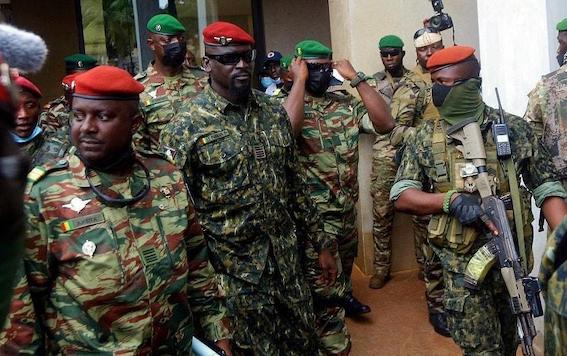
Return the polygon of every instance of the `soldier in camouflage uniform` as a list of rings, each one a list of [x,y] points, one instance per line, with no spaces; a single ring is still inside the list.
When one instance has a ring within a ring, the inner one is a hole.
[[[494,184],[495,194],[500,197],[510,192],[509,180],[496,156],[496,147],[493,140],[492,125],[498,120],[499,112],[485,105],[480,94],[481,81],[479,77],[480,67],[474,55],[474,48],[455,46],[440,51],[432,55],[427,64],[433,79],[432,99],[439,110],[441,119],[425,121],[409,139],[391,194],[397,209],[416,214],[433,214],[429,227],[429,240],[432,247],[441,260],[445,285],[444,302],[448,325],[452,338],[462,349],[465,355],[488,354],[515,355],[518,343],[516,320],[510,308],[509,296],[499,270],[495,268],[489,271],[478,291],[471,291],[464,287],[464,271],[471,257],[488,241],[481,220],[483,213],[478,192],[464,193],[464,181],[458,168],[467,163],[460,150],[460,142],[447,136],[447,127],[474,119],[479,123],[485,146],[489,178]],[[533,134],[529,125],[521,118],[505,113],[505,121],[508,125],[513,161],[518,178],[522,177],[531,194],[524,188],[520,187],[522,217],[529,271],[533,262],[531,255],[532,236],[530,199],[532,193],[537,206],[541,206],[551,227],[556,226],[567,213],[567,206],[563,200],[567,194],[559,182],[548,153]],[[423,182],[432,182],[432,192],[423,191]]]
[[[530,93],[527,109],[524,117],[528,122],[532,123],[534,131],[542,141],[551,154],[555,167],[559,173],[564,186],[567,190],[567,18],[557,24],[559,46],[557,51],[560,68],[555,71],[545,75],[542,79]]]
[[[397,124],[390,134],[390,143],[402,153],[404,142],[422,122],[438,118],[438,111],[431,102],[430,91],[431,79],[426,67],[427,61],[432,54],[443,48],[442,38],[440,34],[431,32],[425,29],[419,29],[414,35],[414,42],[418,62],[415,68],[405,74],[394,95],[391,104],[391,112]],[[427,242],[427,226],[430,216],[413,216],[413,223],[416,259],[423,271],[419,273],[419,278],[425,281],[426,293],[425,291],[429,314],[429,320],[436,332],[444,336],[449,336],[443,309],[443,291],[442,268],[438,260]],[[424,185],[424,189],[428,189],[428,185]]]
[[[67,145],[69,141],[68,137],[69,125],[71,92],[72,82],[76,76],[86,71],[95,67],[97,63],[96,59],[85,54],[77,53],[64,58],[65,68],[65,76],[61,82],[64,93],[63,95],[51,101],[45,106],[43,111],[40,115],[39,124],[44,131],[46,135],[50,137],[55,136],[63,140]]]
[[[216,297],[218,291],[213,268],[208,262],[207,247],[190,207],[182,173],[160,156],[135,154],[132,149],[131,137],[141,119],[138,110],[138,95],[144,88],[125,71],[111,66],[101,66],[77,78],[72,106],[75,117],[71,125],[71,137],[76,148],[60,161],[35,168],[28,176],[25,205],[27,223],[26,250],[19,282],[16,287],[8,325],[0,336],[0,353],[75,354],[115,355],[120,354],[166,354],[189,355],[195,322],[208,338],[227,344],[228,329],[224,326],[225,310]]]
[[[18,76],[14,81],[19,89],[19,104],[16,113],[16,124],[12,132],[13,138],[22,152],[26,154],[31,160],[31,168],[55,160],[64,155],[69,147],[67,140],[61,135],[54,135],[50,136],[39,126],[40,104],[39,102],[42,95],[40,89],[32,82],[22,76]]]
[[[547,244],[542,260],[539,275],[539,279],[545,301],[545,327],[544,331],[545,355],[551,355],[563,356],[567,355],[567,309],[567,301],[566,297],[567,289],[567,219],[566,217],[549,238]]]
[[[211,260],[220,277],[234,331],[233,339],[236,353],[262,355],[315,355],[318,351],[311,295],[302,271],[299,249],[308,243],[316,249],[323,272],[320,282],[325,285],[332,283],[336,276],[336,267],[328,248],[332,247],[332,241],[327,239],[311,200],[299,162],[288,116],[278,101],[258,91],[250,89],[255,52],[252,48],[253,38],[236,25],[224,22],[215,22],[204,29],[205,56],[203,64],[210,77],[210,85],[189,104],[188,108],[166,126],[160,138],[164,150],[184,172],[211,252]]]
[[[345,286],[335,286],[336,291],[335,300],[326,300],[326,305],[321,303],[321,311],[317,310],[319,322],[326,319],[326,315],[339,312],[342,306],[348,315],[358,315],[370,312],[370,307],[361,303],[353,296],[350,278],[357,250],[358,239],[356,225],[356,203],[358,199],[358,183],[357,179],[358,159],[358,141],[360,132],[375,133],[375,130],[384,133],[391,129],[393,122],[385,103],[366,81],[367,77],[361,72],[356,72],[347,60],[331,61],[331,49],[316,41],[306,40],[296,44],[296,54],[306,61],[309,74],[305,87],[305,118],[298,142],[300,153],[300,160],[307,175],[311,195],[323,220],[324,230],[338,242],[338,249],[344,277]],[[331,79],[331,74],[333,67],[356,88],[361,96],[362,102],[346,92],[326,93]],[[342,332],[330,329],[322,340],[328,352],[335,352]],[[343,346],[347,347],[348,338],[343,336]]]
[[[144,116],[144,121],[134,137],[134,142],[137,149],[155,151],[159,148],[159,136],[166,124],[179,114],[190,100],[203,90],[207,82],[208,76],[201,68],[189,68],[184,63],[186,51],[185,27],[173,16],[166,14],[159,14],[152,17],[147,24],[149,35],[147,42],[154,55],[154,60],[149,64],[147,69],[134,77],[146,88],[141,96],[142,109]]]
[[[391,264],[390,260],[391,254],[391,238],[394,215],[393,205],[389,200],[389,193],[397,171],[397,166],[394,160],[395,150],[389,141],[389,135],[377,135],[373,148],[373,157],[371,181],[371,190],[373,201],[374,272],[369,282],[369,287],[377,289],[382,288],[389,277]],[[389,105],[401,79],[408,71],[403,65],[403,58],[406,54],[403,50],[403,42],[398,36],[388,35],[381,38],[378,44],[381,59],[384,66],[384,71],[376,72],[367,82],[381,95],[385,102]]]

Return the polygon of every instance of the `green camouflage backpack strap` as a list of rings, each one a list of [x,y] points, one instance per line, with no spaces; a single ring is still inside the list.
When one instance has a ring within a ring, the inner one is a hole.
[[[434,127],[432,137],[432,151],[434,163],[435,175],[436,176],[435,183],[435,190],[439,192],[446,192],[452,189],[452,185],[449,181],[448,170],[448,163],[446,133],[441,120],[436,120],[433,125]]]

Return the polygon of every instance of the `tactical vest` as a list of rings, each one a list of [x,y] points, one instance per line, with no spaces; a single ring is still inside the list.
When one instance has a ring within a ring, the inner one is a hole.
[[[416,104],[415,114],[414,121],[416,127],[423,121],[431,120],[439,117],[439,112],[437,108],[433,103],[431,92],[431,81],[429,73],[419,73],[416,71],[417,75],[424,81],[419,83],[417,81],[416,84],[420,90],[417,97]]]
[[[468,162],[454,144],[448,144],[445,125],[441,120],[435,120],[432,138],[432,151],[434,163],[434,167],[431,173],[434,193],[445,193],[450,190],[467,191],[465,187],[473,185],[473,177],[466,177],[466,167]],[[462,226],[458,220],[445,213],[432,215],[429,225],[429,238],[434,245],[441,247],[448,247],[455,250],[459,253],[468,253],[479,233],[476,227]],[[510,193],[509,181],[501,163],[497,157],[496,147],[491,132],[484,135],[485,141],[486,164],[491,185],[496,195],[502,198]],[[521,208],[524,225],[524,236],[530,247],[532,234],[531,222],[533,218],[531,211],[531,195],[524,187],[520,187]],[[506,206],[510,225],[514,231],[514,224],[511,201]]]
[[[555,84],[549,88],[549,93],[547,93],[547,107],[542,114],[544,115],[543,141],[545,145],[549,150],[551,154],[553,162],[562,180],[567,180],[567,91],[566,87],[567,83],[567,70],[564,70],[556,75]],[[552,81],[552,78],[547,79]]]

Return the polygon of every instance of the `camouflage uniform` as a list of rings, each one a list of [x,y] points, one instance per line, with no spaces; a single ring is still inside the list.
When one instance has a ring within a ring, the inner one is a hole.
[[[300,237],[307,238],[317,251],[330,245],[322,231],[316,212],[309,197],[297,155],[288,116],[282,106],[275,100],[254,89],[244,107],[232,104],[208,86],[177,119],[170,122],[162,132],[161,141],[164,150],[184,172],[211,252],[211,262],[221,277],[222,289],[225,293],[234,332],[234,339],[237,352],[251,352],[255,354],[282,354],[299,355],[314,354],[317,348],[312,301],[302,270],[299,251]]]
[[[56,131],[50,135],[44,132],[43,132],[30,141],[25,143],[17,143],[21,151],[31,158],[31,162],[30,166],[31,168],[48,163],[53,163],[66,154],[70,147],[70,143],[67,135],[61,131]]]
[[[391,265],[391,239],[394,215],[394,208],[393,204],[389,199],[389,193],[394,181],[397,170],[397,166],[394,160],[395,152],[395,148],[389,143],[389,134],[384,135],[377,135],[376,140],[373,146],[373,156],[371,182],[371,192],[373,199],[373,214],[374,218],[373,225],[374,251],[374,274],[386,279],[389,274]],[[394,78],[386,71],[376,73],[367,81],[381,96],[389,106],[395,91],[398,87],[401,78]],[[404,75],[409,71],[403,68]]]
[[[201,92],[207,83],[208,76],[207,73],[200,69],[191,68],[184,66],[181,73],[172,77],[167,77],[157,72],[150,63],[146,71],[142,72],[135,76],[135,79],[145,86],[145,90],[140,96],[140,100],[142,111],[144,118],[142,124],[133,138],[136,148],[148,151],[156,151],[159,147],[159,141],[160,133],[169,121],[179,114],[192,98],[193,98]]]
[[[344,322],[344,309],[336,304],[336,300],[341,299],[346,295],[352,293],[351,275],[356,254],[358,239],[356,225],[356,204],[358,200],[358,142],[360,130],[374,133],[365,108],[361,102],[349,94],[338,92],[328,92],[322,97],[306,96],[305,118],[301,134],[298,140],[300,155],[299,159],[306,173],[311,196],[323,221],[324,231],[335,239],[338,244],[339,269],[340,273],[334,286],[330,288],[314,288],[319,333],[324,349],[329,353],[338,353],[349,348],[350,338]]]
[[[542,79],[530,93],[527,109],[524,118],[533,125],[534,131],[543,142],[550,153],[556,169],[559,173],[564,186],[567,190],[567,63],[557,70],[544,76]]]
[[[545,354],[561,356],[567,355],[567,311],[567,260],[560,261],[556,261],[561,250],[560,245],[564,248],[567,246],[567,219],[564,219],[548,240],[544,255],[543,255],[540,269],[539,278],[545,300],[545,329],[544,333],[545,341]],[[562,252],[564,258],[566,252]]]
[[[87,179],[85,165],[73,153],[57,163],[36,168],[30,173],[25,202],[27,221],[26,248],[24,261],[25,269],[16,288],[8,325],[0,336],[1,353],[80,354],[114,355],[119,354],[190,354],[193,331],[193,314],[198,325],[211,340],[226,338],[229,332],[223,324],[225,310],[218,300],[214,271],[208,262],[207,247],[190,207],[182,174],[165,160],[155,156],[138,156],[138,161],[148,169],[151,177],[150,190],[140,201],[124,207],[109,206],[96,196],[88,180],[95,186],[111,187],[114,198],[128,198],[140,191],[147,181],[139,162],[129,178],[100,173]]]
[[[71,111],[64,95],[49,102],[44,108],[39,118],[39,125],[44,131],[44,135],[50,136],[58,131],[66,133],[69,131],[70,121],[70,115]]]
[[[489,272],[479,291],[471,291],[464,287],[464,270],[473,254],[487,242],[486,236],[477,230],[478,226],[462,227],[457,218],[441,213],[432,216],[429,226],[429,240],[432,247],[441,260],[445,284],[444,303],[448,326],[454,341],[463,349],[465,355],[485,353],[515,355],[517,346],[516,321],[510,309],[508,295],[499,270],[495,268]],[[443,193],[453,189],[462,189],[463,180],[457,172],[465,161],[452,140],[447,140],[445,123],[438,120],[424,122],[409,140],[390,197],[395,200],[406,188],[422,189],[424,180],[432,182],[434,193]],[[556,179],[556,174],[548,153],[540,144],[527,123],[520,118],[506,113],[505,120],[509,127],[513,158],[517,172],[534,195],[537,205],[541,206],[545,198],[552,196],[566,197],[567,193]],[[485,142],[488,172],[496,187],[496,194],[501,196],[509,192],[508,181],[497,158],[491,127],[498,118],[498,110],[486,107],[481,129]],[[531,254],[532,232],[531,194],[521,186],[522,218],[528,258],[528,271],[533,263]],[[509,223],[514,226],[513,220]]]
[[[394,95],[391,104],[391,113],[396,122],[395,126],[390,135],[391,144],[398,149],[402,147],[404,142],[415,130],[424,121],[430,120],[439,116],[438,112],[432,103],[430,89],[431,80],[430,75],[418,64],[414,69],[406,73]],[[442,267],[434,254],[427,241],[427,225],[429,221],[429,216],[413,216],[413,225],[416,260],[422,266],[426,289],[426,296],[428,307],[430,313],[443,313],[443,290]],[[429,190],[428,186],[424,184],[424,189]]]

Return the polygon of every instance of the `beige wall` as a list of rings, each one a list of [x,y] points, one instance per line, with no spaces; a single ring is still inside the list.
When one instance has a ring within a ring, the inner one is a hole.
[[[378,56],[377,43],[380,37],[389,34],[395,34],[402,38],[406,46],[405,66],[409,68],[413,67],[416,59],[413,43],[413,35],[417,29],[421,27],[424,18],[432,16],[433,11],[429,0],[329,0],[331,39],[335,59],[348,58],[357,70],[370,74],[382,69],[382,65]],[[363,137],[360,142],[360,157],[359,172],[360,190],[359,215],[359,233],[360,239],[357,265],[367,274],[372,273],[373,246],[372,231],[372,200],[369,192],[371,164],[371,138]],[[467,44],[479,49],[476,0],[452,0],[444,2],[446,12],[450,13],[456,27],[454,40],[459,44]],[[408,216],[398,213],[395,220],[392,244],[392,272],[416,268],[411,225],[411,221]],[[452,31],[445,31],[443,35],[445,45],[452,45]]]
[[[52,0],[48,1],[38,0],[18,0],[12,2],[14,25],[33,32],[41,36],[46,42],[49,52],[46,62],[42,70],[38,73],[30,76],[31,80],[35,82],[41,89],[44,95],[42,102],[44,103],[62,94],[61,80],[64,75],[64,66],[63,57],[78,52],[78,35],[76,22],[74,1],[65,0]]]
[[[291,53],[296,43],[307,38],[316,39],[325,44],[330,45],[331,41],[328,4],[326,0],[294,0],[280,1],[268,0],[263,2],[264,21],[266,44],[266,50],[279,50],[283,55]]]

